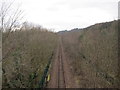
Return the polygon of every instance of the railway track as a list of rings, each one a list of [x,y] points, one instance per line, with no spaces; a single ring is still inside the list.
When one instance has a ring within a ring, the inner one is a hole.
[[[76,87],[75,84],[75,82],[71,72],[69,63],[68,62],[64,52],[64,47],[63,49],[61,38],[58,45],[58,47],[55,54],[54,61],[52,63],[52,67],[50,73],[50,77],[51,75],[50,79],[49,84],[48,82],[47,88],[71,88]]]
[[[66,88],[65,76],[64,71],[64,65],[62,57],[62,51],[61,44],[59,48],[58,61],[58,88]]]

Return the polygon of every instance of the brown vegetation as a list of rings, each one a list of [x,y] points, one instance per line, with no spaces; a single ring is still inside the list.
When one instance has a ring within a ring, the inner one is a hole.
[[[80,87],[84,88],[93,87],[91,88],[98,87],[96,88],[115,87],[119,87],[117,86],[119,82],[118,77],[120,77],[118,74],[118,35],[117,36],[118,30],[117,21],[111,21],[113,22],[108,22],[104,23],[96,24],[87,28],[78,30],[74,30],[67,32],[63,32],[65,33],[61,34],[63,39],[63,45],[65,49],[66,54],[69,56],[71,64],[75,73],[75,75],[77,78],[77,80],[76,80]]]
[[[47,30],[43,28],[39,28],[35,27],[30,30],[26,28],[25,30],[21,30],[19,31],[17,30],[13,32],[10,32],[9,36],[3,44],[3,63],[2,61],[3,67],[3,88],[34,88],[38,87],[39,82],[43,74],[43,72],[45,68],[48,63],[48,62],[56,47],[57,41],[57,36],[55,33],[47,31]],[[5,38],[8,32],[4,32],[3,35],[3,42]]]

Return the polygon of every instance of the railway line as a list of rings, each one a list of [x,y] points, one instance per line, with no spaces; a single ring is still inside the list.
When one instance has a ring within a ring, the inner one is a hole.
[[[56,54],[53,63],[52,61],[52,66],[50,72],[50,81],[48,83],[47,88],[75,88],[76,87],[75,82],[72,76],[71,70],[70,69],[70,65],[68,64],[68,60],[65,55],[62,44],[61,40],[60,39],[58,47],[55,54]]]
[[[64,68],[64,64],[63,66],[64,62],[63,64],[62,53],[62,49],[60,45],[59,49],[58,62],[58,88],[66,88],[65,77]]]

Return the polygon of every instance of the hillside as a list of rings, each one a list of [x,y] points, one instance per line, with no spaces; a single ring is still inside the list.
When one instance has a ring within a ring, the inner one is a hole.
[[[72,69],[75,74],[76,80],[80,87],[84,88],[89,87],[95,87],[99,88],[103,87],[118,87],[117,84],[118,86],[120,76],[118,74],[119,69],[118,66],[118,21],[113,21],[111,22],[99,23],[83,29],[72,30],[61,34],[63,42],[63,45],[65,49],[66,54],[69,58],[69,60],[71,63]]]

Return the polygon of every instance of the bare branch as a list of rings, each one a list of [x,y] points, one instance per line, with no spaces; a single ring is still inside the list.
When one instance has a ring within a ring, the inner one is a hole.
[[[11,11],[9,15],[8,12],[9,10],[10,12],[10,9],[12,6],[15,0],[6,6],[4,1],[3,3],[2,1],[1,14],[1,25],[3,29],[3,31],[6,31],[4,32],[8,31],[7,32],[6,38],[5,36],[3,43],[5,42],[9,35],[12,29],[17,26],[18,23],[16,22],[18,22],[23,18],[22,13],[23,15],[23,11],[19,9],[21,8],[19,6],[12,14]]]

